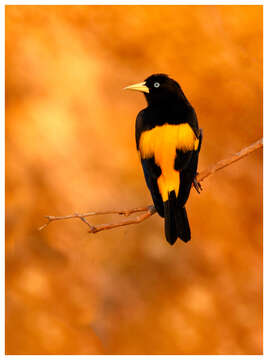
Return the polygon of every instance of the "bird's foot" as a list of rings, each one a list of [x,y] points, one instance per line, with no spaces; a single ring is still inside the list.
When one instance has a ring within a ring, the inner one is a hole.
[[[198,183],[196,176],[199,174],[197,173],[193,181],[193,185],[196,191],[200,194],[201,191],[203,190],[201,185],[199,181]]]

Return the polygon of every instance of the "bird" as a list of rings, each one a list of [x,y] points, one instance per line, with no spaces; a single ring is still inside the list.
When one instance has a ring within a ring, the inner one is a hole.
[[[158,214],[164,218],[164,229],[166,239],[172,246],[179,237],[183,242],[188,242],[191,238],[191,232],[185,205],[188,199],[193,184],[198,192],[202,189],[196,178],[199,154],[201,147],[203,135],[202,131],[199,127],[195,110],[186,97],[179,83],[167,75],[160,73],[151,75],[142,82],[125,87],[124,89],[142,92],[145,96],[147,103],[147,107],[141,110],[137,115],[135,128],[136,148],[139,153],[146,183],[150,191],[155,208]]]

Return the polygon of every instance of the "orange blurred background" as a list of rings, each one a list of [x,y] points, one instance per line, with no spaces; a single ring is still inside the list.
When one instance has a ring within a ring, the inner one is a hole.
[[[134,128],[136,114],[146,105],[143,95],[122,91],[123,87],[143,80],[152,73],[163,72],[176,79],[195,108],[204,137],[199,166],[201,170],[262,137],[262,6],[6,6],[6,354],[262,354],[262,152],[258,151],[208,178],[203,184],[204,190],[200,196],[193,190],[187,205],[193,240],[188,244],[178,241],[172,248],[164,239],[162,219],[156,215],[143,223],[90,235],[82,222],[72,220],[57,222],[40,232],[36,229],[45,222],[43,215],[63,215],[75,212],[136,207],[151,203],[135,147]],[[101,216],[90,219],[93,224],[113,222],[118,216]]]

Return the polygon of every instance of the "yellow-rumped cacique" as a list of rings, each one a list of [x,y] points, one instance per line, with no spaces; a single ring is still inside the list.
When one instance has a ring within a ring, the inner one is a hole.
[[[165,234],[168,242],[173,245],[178,238],[186,242],[192,238],[185,205],[188,199],[193,182],[197,185],[196,178],[198,159],[202,141],[202,132],[199,128],[196,113],[184,94],[179,84],[165,74],[153,74],[143,82],[126,87],[125,89],[143,92],[147,101],[147,107],[139,112],[136,119],[136,144],[140,157],[146,182],[151,194],[156,210],[160,216],[165,218]]]

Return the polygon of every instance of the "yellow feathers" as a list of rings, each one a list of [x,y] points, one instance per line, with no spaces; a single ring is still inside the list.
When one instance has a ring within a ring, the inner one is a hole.
[[[185,152],[193,150],[197,150],[199,142],[189,124],[185,123],[184,124],[174,125],[167,124],[153,128],[142,133],[139,144],[140,153],[142,158],[149,158],[153,156],[157,165],[161,168],[162,173],[158,180],[158,187],[163,200],[165,202],[168,198],[168,193],[175,189],[176,196],[178,194],[180,182],[179,172],[174,169],[174,165],[176,156],[176,149],[181,150]]]
[[[198,140],[195,135],[191,127],[188,123],[183,123],[185,124],[173,125],[167,124],[153,128],[142,133],[139,144],[139,148],[143,158],[149,158],[157,151],[163,152],[167,147],[168,149],[173,148],[181,150],[185,152],[191,150],[197,150],[198,146]]]

